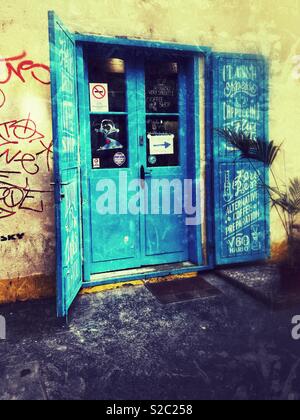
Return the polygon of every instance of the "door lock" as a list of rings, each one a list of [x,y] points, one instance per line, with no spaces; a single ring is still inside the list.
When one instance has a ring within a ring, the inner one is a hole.
[[[144,146],[144,136],[140,136],[139,138],[139,142],[140,146]]]
[[[143,181],[145,181],[145,178],[146,174],[144,166],[142,164],[140,171],[140,179]]]
[[[142,164],[140,171],[140,178],[143,182],[144,180],[145,182],[146,176],[150,176],[152,175],[152,171],[150,170],[145,170],[144,164],[143,166]]]

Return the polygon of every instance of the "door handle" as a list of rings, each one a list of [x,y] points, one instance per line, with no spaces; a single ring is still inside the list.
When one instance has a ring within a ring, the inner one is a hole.
[[[62,187],[71,185],[71,182],[65,182],[57,181],[55,182],[51,182],[50,185],[56,187],[54,186],[59,185],[60,187],[60,198],[61,202],[65,197],[65,195],[66,194],[62,193]]]
[[[145,182],[146,176],[150,176],[152,175],[152,171],[150,170],[145,170],[144,164],[143,166],[142,164],[140,171],[140,178],[143,182],[144,180]]]
[[[59,182],[59,185],[62,186],[67,186],[71,185],[71,182]],[[52,186],[56,186],[57,184],[57,182],[51,182],[50,185]]]
[[[145,187],[145,169],[143,165],[141,165],[140,172],[141,188],[144,189]]]
[[[142,165],[140,169],[140,175],[141,185],[144,190],[145,186],[146,176],[151,176],[152,172],[153,171],[146,171],[144,165]]]
[[[143,181],[145,181],[145,178],[146,174],[144,166],[142,164],[140,171],[140,179]]]

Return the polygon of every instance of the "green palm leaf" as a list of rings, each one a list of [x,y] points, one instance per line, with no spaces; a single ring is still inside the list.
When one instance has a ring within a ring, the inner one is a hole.
[[[294,208],[295,215],[300,213],[300,178],[296,178],[290,181],[289,192],[290,200]]]
[[[252,141],[252,145],[250,149],[249,157],[254,160],[264,163],[266,166],[271,167],[275,160],[280,150],[281,146],[276,146],[273,141],[272,141],[268,143],[264,140],[260,139],[256,139]]]
[[[269,142],[263,139],[257,138],[251,138],[251,136],[241,131],[236,131],[229,129],[218,129],[217,131],[219,135],[225,139],[229,144],[241,152],[241,157],[244,159],[249,159],[257,161],[262,163],[266,166],[271,167],[275,160],[282,146],[276,146],[273,141]]]
[[[271,194],[271,199],[273,206],[278,206],[285,212],[292,216],[297,216],[300,212],[300,178],[295,179],[290,181],[290,184],[287,189],[287,192],[282,192],[278,189],[273,187],[268,187]]]
[[[243,132],[236,132],[235,130],[227,129],[216,129],[217,133],[226,140],[228,144],[239,150],[242,154],[243,157],[248,157],[249,155],[252,144],[252,140],[251,137]]]

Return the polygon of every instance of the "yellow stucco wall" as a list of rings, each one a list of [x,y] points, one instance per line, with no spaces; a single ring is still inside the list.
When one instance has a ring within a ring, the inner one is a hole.
[[[266,55],[271,61],[271,104],[270,121],[271,137],[280,142],[285,141],[285,152],[278,164],[278,168],[283,178],[285,172],[289,178],[299,174],[300,143],[298,136],[298,125],[300,121],[300,79],[298,75],[296,56],[300,56],[300,0],[42,0],[7,0],[1,3],[0,12],[0,171],[10,171],[9,175],[0,172],[1,189],[5,181],[14,187],[0,196],[0,236],[12,235],[9,241],[0,242],[0,272],[2,301],[9,287],[23,287],[32,279],[28,294],[34,296],[37,283],[42,291],[43,281],[48,292],[55,271],[54,260],[55,245],[52,186],[51,119],[49,73],[45,66],[49,66],[48,29],[47,10],[55,10],[68,27],[74,31],[107,35],[118,35],[209,46],[216,51],[258,53]],[[283,251],[280,245],[285,238],[277,217],[272,215],[272,242],[275,256]],[[15,70],[19,67],[19,73],[12,71],[10,77],[3,58],[16,58],[10,62]],[[17,137],[17,144],[12,144],[11,140]],[[11,281],[4,286],[6,278]],[[33,64],[39,65],[30,70]]]

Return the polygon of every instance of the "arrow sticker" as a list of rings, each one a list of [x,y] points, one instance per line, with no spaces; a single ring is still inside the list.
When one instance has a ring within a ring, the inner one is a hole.
[[[170,155],[174,154],[174,137],[176,137],[172,134],[167,134],[157,135],[149,134],[148,136],[150,148],[150,155]]]
[[[166,149],[171,146],[171,143],[165,142],[166,143],[155,145],[153,146],[156,147],[165,147],[165,149]]]

